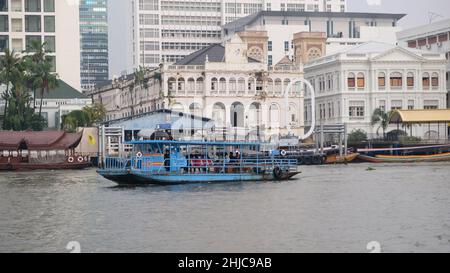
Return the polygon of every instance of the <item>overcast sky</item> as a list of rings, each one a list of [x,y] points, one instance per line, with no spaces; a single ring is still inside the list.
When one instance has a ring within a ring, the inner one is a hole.
[[[347,5],[348,11],[357,12],[375,12],[398,13],[409,14],[401,20],[400,24],[404,29],[429,23],[429,12],[433,12],[442,16],[436,18],[436,21],[448,18],[450,18],[450,0],[347,0]]]

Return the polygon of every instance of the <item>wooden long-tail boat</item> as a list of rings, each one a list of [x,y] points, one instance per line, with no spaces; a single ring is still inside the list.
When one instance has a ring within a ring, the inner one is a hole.
[[[358,149],[359,154],[358,159],[363,161],[375,163],[398,163],[421,162],[429,162],[450,161],[450,145],[435,145],[433,146],[424,146],[388,148],[380,148],[362,149]]]
[[[373,156],[363,155],[359,155],[358,158],[364,161],[375,163],[399,163],[422,162],[431,162],[450,161],[450,153],[439,153],[441,154],[427,155],[397,155],[399,156],[393,155],[379,155]]]
[[[357,153],[349,153],[351,154],[341,156],[338,154],[327,155],[326,159],[325,164],[336,164],[349,163],[356,159],[357,158],[359,154]]]

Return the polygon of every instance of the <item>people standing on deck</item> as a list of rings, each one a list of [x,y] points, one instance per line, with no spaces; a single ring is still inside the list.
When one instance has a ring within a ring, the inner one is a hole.
[[[224,172],[228,173],[229,171],[230,158],[228,153],[225,153],[224,159],[222,160],[224,160],[225,168]]]
[[[233,173],[234,173],[235,169],[236,159],[236,157],[233,151],[232,153],[231,151],[230,156],[230,172]]]
[[[169,150],[165,150],[164,157],[164,165],[167,172],[170,172],[170,155]]]

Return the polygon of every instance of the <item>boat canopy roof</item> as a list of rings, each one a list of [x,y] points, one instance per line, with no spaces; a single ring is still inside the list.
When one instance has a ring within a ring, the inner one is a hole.
[[[393,113],[389,123],[413,123],[417,124],[436,123],[443,123],[450,122],[450,109],[437,109],[431,110],[425,109],[427,110],[397,110]]]
[[[34,150],[38,151],[43,150],[64,150],[77,148],[83,136],[83,131],[76,133],[67,133],[63,131],[45,131],[41,132],[29,131],[0,131],[0,150]]]
[[[140,145],[138,144],[151,145],[163,145],[182,146],[189,145],[210,146],[259,146],[263,143],[257,142],[220,142],[190,141],[174,141],[148,140],[141,140],[137,141],[132,141],[125,143],[127,144]]]

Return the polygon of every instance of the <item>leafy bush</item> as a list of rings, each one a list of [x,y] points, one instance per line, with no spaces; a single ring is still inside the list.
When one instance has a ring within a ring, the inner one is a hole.
[[[356,129],[358,130],[353,130],[348,136],[348,142],[351,143],[359,143],[365,141],[367,141],[367,136],[366,132],[360,129]]]

